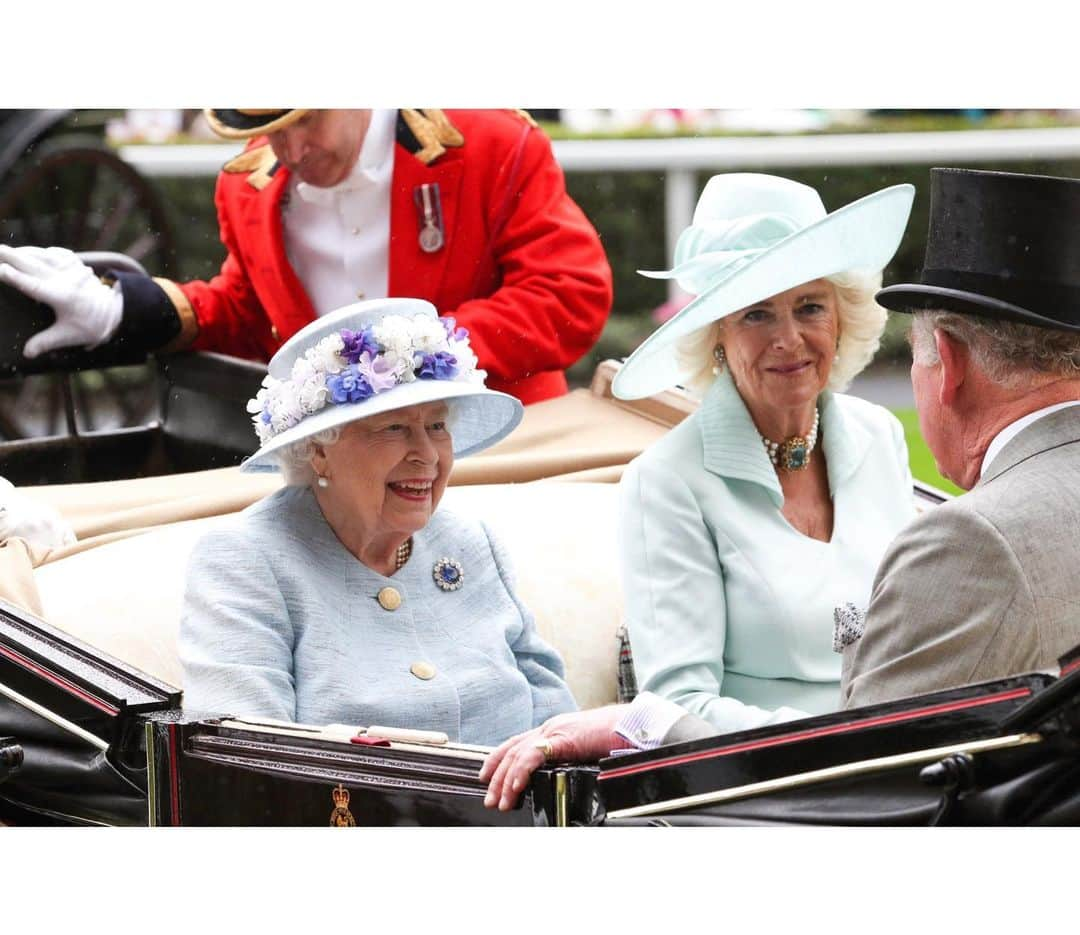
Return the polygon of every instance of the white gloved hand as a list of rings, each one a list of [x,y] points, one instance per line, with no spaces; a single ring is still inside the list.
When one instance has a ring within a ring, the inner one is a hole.
[[[20,247],[0,246],[0,281],[12,286],[33,300],[49,305],[56,314],[56,323],[28,339],[23,350],[24,356],[31,359],[54,349],[79,345],[94,347],[110,339],[119,327],[123,312],[123,299],[119,285],[107,286],[70,250],[59,247],[44,248],[29,246]]]
[[[0,476],[0,543],[11,537],[21,537],[32,545],[45,548],[53,548],[74,544],[77,540],[72,530],[53,508],[36,502],[18,493],[11,483]]]

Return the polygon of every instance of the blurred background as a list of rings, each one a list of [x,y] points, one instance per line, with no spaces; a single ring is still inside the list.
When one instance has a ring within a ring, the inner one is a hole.
[[[529,111],[552,139],[571,194],[601,234],[614,274],[615,298],[612,316],[597,347],[570,372],[572,384],[585,385],[599,360],[626,357],[646,335],[687,300],[666,283],[638,276],[635,270],[667,268],[675,238],[689,217],[704,181],[717,171],[758,171],[784,175],[815,187],[829,211],[888,185],[910,181],[918,190],[912,218],[900,250],[884,275],[885,283],[917,279],[926,240],[929,168],[946,164],[1080,178],[1080,110],[909,110],[541,109]],[[135,171],[147,188],[147,208],[132,213],[132,223],[143,225],[110,247],[123,250],[134,243],[148,272],[183,280],[213,277],[223,258],[213,206],[215,172],[241,145],[223,143],[211,133],[198,110],[84,110],[66,112],[49,137],[91,137]],[[877,359],[852,390],[896,411],[908,430],[916,476],[954,490],[938,476],[918,434],[907,375],[909,363],[903,316],[893,316]],[[40,194],[20,209],[26,216],[16,238],[11,229],[12,208],[4,212],[4,193],[11,171],[0,176],[0,236],[7,242],[24,242],[37,222],[39,239],[49,229],[42,221],[52,209]],[[95,416],[97,429],[111,421],[139,420],[140,368],[111,377],[129,403]],[[23,171],[50,150],[39,141],[18,155]],[[103,197],[142,203],[143,194],[121,186]],[[51,197],[70,186],[53,183]],[[93,399],[95,386],[89,384],[85,398]],[[97,210],[107,218],[111,210],[106,204]]]

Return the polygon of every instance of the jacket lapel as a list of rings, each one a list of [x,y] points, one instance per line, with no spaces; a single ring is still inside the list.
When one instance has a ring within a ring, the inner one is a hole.
[[[764,488],[778,508],[783,504],[783,495],[774,469],[765,451],[759,434],[726,368],[718,376],[704,397],[699,413],[699,423],[703,446],[703,460],[705,468],[716,475],[748,481]]]
[[[714,474],[756,483],[766,490],[779,509],[783,503],[783,495],[776,472],[765,451],[758,431],[728,372],[725,367],[706,394],[698,413],[702,438],[704,467]],[[854,473],[867,455],[871,441],[869,432],[835,403],[831,391],[821,393],[821,437],[826,460],[830,493],[835,497],[837,489]]]

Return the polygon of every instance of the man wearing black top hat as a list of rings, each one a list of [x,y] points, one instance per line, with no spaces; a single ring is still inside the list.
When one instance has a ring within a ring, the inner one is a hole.
[[[842,695],[846,706],[858,706],[1053,666],[1061,655],[1080,641],[1080,180],[940,168],[932,173],[930,229],[921,283],[893,285],[878,293],[878,302],[893,310],[912,313],[913,384],[922,432],[943,474],[969,493],[920,515],[893,541],[878,570],[863,636],[845,649]]]

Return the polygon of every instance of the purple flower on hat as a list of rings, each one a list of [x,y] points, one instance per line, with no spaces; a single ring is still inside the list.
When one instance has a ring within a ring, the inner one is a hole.
[[[446,332],[448,341],[463,341],[467,339],[469,333],[467,329],[457,327],[455,318],[451,316],[447,316],[439,318]]]
[[[366,380],[376,394],[392,388],[397,384],[397,373],[395,365],[387,357],[373,355],[370,351],[364,351],[355,363],[355,368]]]
[[[417,355],[421,359],[415,372],[417,377],[421,379],[452,380],[458,373],[457,358],[452,354],[441,351],[433,354]]]
[[[327,385],[334,403],[338,404],[359,402],[370,398],[374,393],[371,384],[355,365],[351,365],[338,374],[332,375],[327,378]]]
[[[261,411],[260,417],[261,421],[265,424],[269,424],[272,418],[270,410],[268,406]]]
[[[352,364],[356,364],[364,353],[368,353],[372,358],[380,352],[380,346],[373,336],[373,330],[370,326],[360,331],[354,331],[347,329],[342,329],[340,333],[343,344],[341,355]]]

